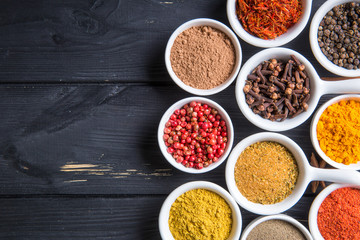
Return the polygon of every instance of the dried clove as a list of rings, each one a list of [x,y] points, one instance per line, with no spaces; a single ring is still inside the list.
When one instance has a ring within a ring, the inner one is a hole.
[[[259,82],[260,81],[260,77],[257,76],[253,74],[250,74],[246,77],[250,80],[254,80],[255,82]]]
[[[287,118],[292,118],[297,116],[308,109],[308,102],[310,98],[310,80],[305,70],[305,66],[296,58],[298,57],[292,55],[287,62],[283,62],[277,59],[271,59],[260,64],[249,74],[244,87],[243,90],[246,96],[246,102],[253,111],[254,113],[259,114],[264,118],[269,119],[272,121],[283,121]]]

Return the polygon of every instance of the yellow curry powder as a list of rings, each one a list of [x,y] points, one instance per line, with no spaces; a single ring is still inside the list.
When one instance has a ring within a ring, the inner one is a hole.
[[[360,150],[360,102],[353,100],[343,100],[326,108],[326,109],[322,114],[317,125],[317,136],[320,147],[325,154],[331,159],[339,163],[342,163],[347,165],[359,162]]]
[[[218,240],[224,240],[229,237],[232,227],[232,212],[230,207],[226,201],[219,195],[211,191],[203,189],[195,189],[187,192],[178,197],[173,204],[170,210],[169,218],[168,222],[170,227],[170,230],[175,240],[201,240],[205,239]]]
[[[255,143],[246,148],[240,155],[235,166],[235,173],[234,175],[237,187],[243,196],[247,198],[251,202],[263,204],[274,204],[283,200],[291,194],[295,186],[299,172],[297,164],[295,159],[289,150],[281,144],[274,142],[265,141]]]

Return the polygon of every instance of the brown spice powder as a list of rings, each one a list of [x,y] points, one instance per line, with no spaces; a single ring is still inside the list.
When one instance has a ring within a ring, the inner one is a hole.
[[[235,66],[236,56],[233,44],[227,35],[220,30],[207,26],[199,26],[195,27],[192,27],[182,32],[175,40],[170,53],[170,59],[173,71],[186,85],[199,89],[210,89],[222,84],[229,78]]]
[[[306,240],[305,236],[304,236],[300,230],[289,222],[283,221],[284,220],[273,219],[275,220],[270,220],[263,222],[258,225],[251,231],[246,239],[247,240],[258,240],[262,239],[271,240],[277,240],[281,239],[292,240]]]
[[[238,188],[242,195],[252,202],[263,204],[274,204],[283,200],[291,194],[295,186],[299,173],[297,164],[295,159],[289,150],[281,144],[274,142],[257,142],[246,148],[240,155],[235,166],[235,180]]]

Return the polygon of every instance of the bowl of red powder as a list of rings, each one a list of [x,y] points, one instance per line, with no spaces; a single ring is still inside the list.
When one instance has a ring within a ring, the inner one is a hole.
[[[165,52],[165,62],[169,75],[178,86],[189,93],[202,96],[215,94],[227,88],[235,79],[240,69],[242,57],[241,47],[238,39],[231,29],[219,21],[205,18],[199,18],[187,22],[178,27],[169,38]]]
[[[323,104],[316,112],[312,120],[310,131],[311,140],[313,146],[321,158],[325,160],[330,165],[336,168],[345,169],[360,170],[360,148],[359,144],[360,140],[360,95],[356,94],[348,94],[335,97]]]
[[[161,151],[166,160],[174,167],[184,172],[197,174],[210,171],[218,167],[224,162],[231,150],[234,138],[234,132],[232,122],[226,111],[217,103],[209,99],[201,97],[190,97],[178,101],[168,108],[161,119],[158,128],[158,143]]]
[[[296,38],[302,31],[305,27],[309,19],[311,11],[312,0],[267,0],[263,1],[247,0],[227,0],[227,16],[231,26],[236,33],[241,39],[254,46],[266,48],[280,46],[289,42]]]
[[[316,197],[311,206],[309,214],[309,228],[314,238],[318,240],[325,239],[325,240],[336,239],[344,239],[351,240],[360,239],[360,186],[340,184],[332,184],[327,187]]]

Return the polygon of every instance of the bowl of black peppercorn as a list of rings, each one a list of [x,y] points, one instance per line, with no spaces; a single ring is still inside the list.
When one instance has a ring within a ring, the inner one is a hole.
[[[327,70],[337,75],[347,77],[353,77],[360,76],[360,0],[340,0],[338,1],[327,1],[318,9],[313,18],[311,23],[309,35],[311,49],[318,62]]]

